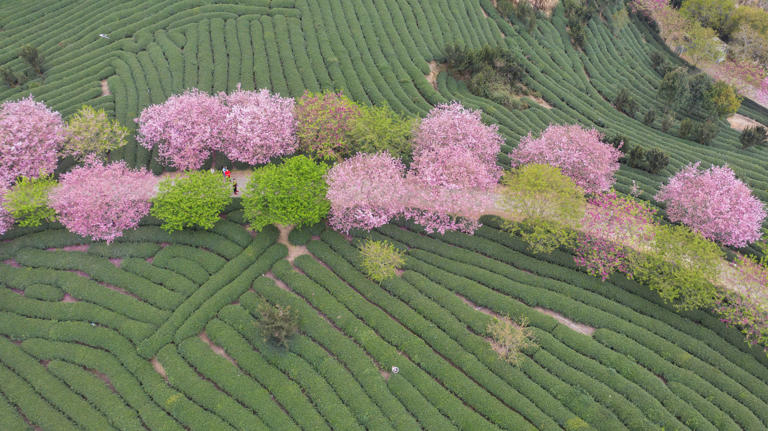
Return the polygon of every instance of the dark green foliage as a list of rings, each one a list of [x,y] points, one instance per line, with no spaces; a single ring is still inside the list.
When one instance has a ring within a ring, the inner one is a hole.
[[[567,24],[568,32],[574,44],[579,48],[583,48],[585,41],[586,33],[585,28],[595,11],[595,4],[590,4],[590,0],[565,0],[563,4],[565,16],[567,20]]]
[[[695,127],[695,133],[694,133],[696,141],[704,145],[710,145],[719,132],[719,123],[715,120],[710,119],[703,122],[697,122],[694,127]]]
[[[679,67],[666,73],[659,85],[658,92],[659,98],[664,102],[667,112],[673,111],[678,108],[688,106],[691,95],[689,88],[689,79],[687,70],[683,67]]]
[[[749,127],[743,130],[740,136],[740,141],[743,148],[748,148],[752,146],[761,145],[768,142],[768,131],[765,127],[761,126],[752,126],[754,127]]]
[[[634,118],[637,107],[637,102],[636,102],[627,88],[621,88],[614,99],[614,105],[616,109],[625,114],[629,116]]]
[[[258,317],[257,325],[265,338],[275,342],[285,347],[288,343],[289,338],[298,332],[299,326],[299,321],[298,314],[289,307],[278,304],[270,304],[263,300],[257,309]]]
[[[649,57],[651,62],[651,68],[655,71],[662,77],[668,72],[670,71],[670,66],[667,62],[663,55],[658,51],[652,51]]]
[[[648,168],[648,172],[654,174],[658,174],[664,169],[665,169],[669,162],[669,156],[658,148],[654,148],[647,152],[646,153],[645,158],[647,162]]]
[[[691,136],[691,132],[693,131],[694,123],[690,118],[685,118],[680,122],[679,126],[678,137],[685,139]]]
[[[38,75],[42,75],[43,71],[42,67],[43,59],[38,52],[37,48],[30,44],[25,44],[20,48],[18,56],[34,70]]]
[[[7,86],[12,88],[17,86],[21,84],[25,81],[25,76],[17,73],[8,66],[2,65],[4,66],[0,66],[0,75],[2,75],[3,79]]]
[[[320,222],[315,224],[307,226],[300,227],[292,229],[288,236],[289,242],[294,245],[306,245],[307,242],[315,236],[319,236],[325,228],[325,222]]]
[[[639,146],[633,146],[627,155],[627,165],[634,168],[638,168],[642,169],[646,158],[646,154],[644,149]]]
[[[709,97],[713,82],[711,78],[704,73],[697,73],[689,78],[689,89],[691,102],[687,108],[688,112],[694,112],[698,109],[703,106]]]
[[[643,123],[649,126],[653,124],[656,118],[656,110],[652,109],[651,109],[649,110],[648,110],[643,118]]]
[[[674,117],[675,116],[670,113],[666,113],[662,121],[661,126],[661,130],[665,133],[669,131],[674,123]]]

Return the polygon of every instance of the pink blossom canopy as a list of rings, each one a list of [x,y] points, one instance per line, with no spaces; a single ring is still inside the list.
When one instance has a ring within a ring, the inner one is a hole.
[[[269,162],[270,158],[294,153],[299,145],[296,136],[296,121],[294,115],[294,99],[270,94],[269,90],[263,89],[259,91],[237,91],[227,96],[223,96],[229,108],[225,122],[224,139],[220,149],[230,160],[244,162],[252,165],[261,164]]]
[[[486,190],[496,185],[502,173],[501,168],[496,165],[496,157],[504,140],[498,133],[498,125],[486,125],[482,123],[480,111],[466,110],[458,101],[453,103],[436,106],[420,124],[414,134],[412,171],[422,181],[428,184],[452,189],[467,188],[477,188]]]
[[[140,144],[149,150],[158,145],[158,155],[166,163],[181,170],[199,169],[214,149],[221,148],[228,110],[218,97],[193,89],[178,95],[173,95],[162,104],[152,105],[144,109],[136,121],[139,125],[137,139]]]
[[[25,176],[35,178],[41,175],[52,173],[56,167],[60,148],[66,137],[65,127],[60,114],[50,109],[43,103],[34,101],[31,96],[15,102],[7,101],[0,108],[0,182],[8,184],[20,176]]]
[[[512,162],[512,167],[533,163],[547,164],[558,167],[587,193],[595,193],[608,190],[615,181],[613,177],[615,171],[619,169],[619,159],[622,155],[620,151],[608,144],[601,142],[602,135],[595,129],[584,129],[577,125],[550,125],[539,137],[534,139],[531,134],[522,138],[519,144],[510,155]]]
[[[50,192],[49,198],[51,207],[56,211],[59,221],[70,231],[79,235],[97,240],[105,240],[109,243],[122,235],[124,230],[136,228],[141,218],[149,213],[151,199],[154,194],[156,179],[151,173],[144,169],[138,170],[130,170],[123,160],[103,166],[96,158],[89,158],[85,165],[62,175],[59,186]]]
[[[5,195],[8,191],[8,187],[3,184],[0,184],[0,235],[1,235],[8,231],[12,226],[14,222],[13,218],[4,205],[5,199]]]
[[[766,215],[763,204],[753,195],[747,185],[735,177],[734,173],[728,166],[713,166],[703,171],[699,171],[699,162],[684,168],[670,179],[668,183],[662,187],[655,197],[658,201],[666,203],[666,212],[671,221],[684,223],[707,238],[729,246],[742,247],[759,239],[761,235],[761,225]]]
[[[363,229],[368,230],[384,225],[402,211],[402,194],[404,190],[404,174],[405,168],[401,161],[394,158],[387,153],[367,154],[360,153],[332,167],[326,175],[328,190],[326,196],[331,203],[329,223],[336,230],[347,233],[352,229]]]

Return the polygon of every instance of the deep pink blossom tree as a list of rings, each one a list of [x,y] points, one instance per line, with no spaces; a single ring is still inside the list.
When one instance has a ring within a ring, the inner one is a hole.
[[[347,233],[352,229],[360,229],[369,230],[384,225],[403,211],[403,201],[405,189],[405,167],[401,161],[385,153],[368,154],[360,153],[334,166],[326,175],[328,190],[326,196],[331,203],[329,223],[336,230]]]
[[[412,173],[421,181],[427,184],[452,189],[473,188],[487,190],[497,184],[502,172],[501,168],[496,165],[496,157],[504,140],[498,133],[498,125],[486,125],[481,122],[481,112],[465,109],[458,101],[453,103],[436,106],[420,124],[414,134]]]
[[[136,120],[138,127],[137,141],[148,150],[158,145],[158,154],[164,163],[182,170],[199,169],[214,150],[222,147],[228,109],[218,97],[193,89],[178,95],[173,95],[162,104],[152,105],[144,109]]]
[[[22,100],[4,102],[0,108],[0,182],[8,184],[19,176],[23,176],[35,178],[41,175],[52,173],[56,167],[60,149],[66,137],[65,127],[60,114],[50,109],[43,103],[34,101],[31,96]]]
[[[568,176],[587,193],[595,193],[608,190],[614,182],[614,172],[619,169],[619,159],[622,153],[611,145],[601,142],[602,136],[596,129],[585,129],[577,125],[551,125],[537,138],[533,138],[531,134],[522,138],[519,144],[510,155],[513,167],[531,163],[539,163],[552,165],[560,168],[563,174]]]
[[[12,227],[14,222],[13,218],[9,212],[4,205],[5,200],[4,195],[8,192],[8,188],[4,184],[0,184],[0,235],[4,234],[7,231]]]
[[[588,202],[581,224],[581,231],[577,239],[575,259],[576,263],[586,268],[587,272],[604,280],[612,273],[616,271],[628,273],[630,267],[628,259],[632,249],[644,249],[653,239],[655,230],[654,219],[655,210],[638,200],[628,197],[619,196],[614,191],[593,196]]]
[[[227,96],[222,96],[229,108],[225,121],[224,138],[220,149],[230,160],[243,162],[253,165],[267,163],[270,158],[294,153],[298,146],[296,134],[296,121],[294,115],[294,99],[270,94],[269,90],[263,89],[259,91],[244,91],[238,90]]]
[[[76,168],[61,176],[59,186],[50,192],[50,206],[56,210],[59,221],[70,231],[79,235],[97,240],[104,240],[108,243],[121,236],[124,230],[137,228],[140,219],[149,213],[151,199],[154,194],[156,179],[151,173],[144,169],[138,170],[130,170],[123,160],[103,166],[95,157],[89,157],[84,166]]]
[[[738,179],[728,166],[713,166],[703,171],[698,170],[699,162],[684,168],[670,179],[668,183],[662,186],[655,199],[666,204],[666,213],[672,222],[682,222],[705,237],[723,244],[738,247],[742,247],[759,239],[761,235],[761,224],[766,215],[763,204],[752,193],[748,186]]]

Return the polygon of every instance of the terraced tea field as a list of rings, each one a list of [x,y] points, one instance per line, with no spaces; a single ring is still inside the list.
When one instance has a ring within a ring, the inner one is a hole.
[[[88,243],[60,229],[17,231],[0,246],[0,296],[0,430],[23,430],[29,422],[45,430],[161,429],[165,430],[296,429],[464,429],[477,430],[764,429],[768,421],[768,362],[762,352],[747,351],[739,333],[725,329],[714,317],[700,312],[682,316],[665,307],[644,287],[619,279],[603,284],[573,268],[569,256],[555,255],[547,262],[527,256],[521,243],[496,229],[493,218],[473,237],[458,233],[432,239],[407,226],[389,225],[371,234],[408,249],[406,271],[379,287],[360,273],[357,248],[340,234],[315,228],[292,233],[289,238],[304,245],[280,244],[274,227],[253,236],[240,225],[242,213],[234,204],[214,230],[164,233],[151,220],[111,246]],[[530,350],[518,368],[501,361],[485,338],[485,327],[496,313],[529,317],[540,347]],[[292,305],[301,315],[301,331],[284,350],[265,342],[255,328],[256,306],[263,301]],[[579,333],[541,311],[551,310],[582,325]]]
[[[768,356],[744,343],[743,336],[704,311],[679,313],[646,287],[616,276],[604,283],[576,268],[571,255],[530,256],[522,242],[501,231],[499,220],[488,216],[475,235],[428,236],[412,225],[387,225],[369,234],[407,250],[405,271],[378,286],[361,273],[357,240],[318,226],[288,233],[270,226],[257,235],[247,231],[238,198],[211,231],[187,230],[168,235],[152,217],[111,245],[89,242],[53,224],[33,229],[17,228],[0,237],[0,430],[391,430],[768,430]],[[131,129],[141,109],[192,86],[208,92],[264,88],[295,97],[307,90],[340,89],[359,103],[387,105],[402,113],[423,116],[436,104],[456,100],[483,111],[486,122],[498,124],[506,142],[497,161],[507,168],[507,154],[522,136],[541,131],[551,123],[577,123],[624,135],[646,149],[659,147],[670,155],[670,165],[656,176],[622,165],[615,188],[626,193],[635,180],[648,200],[666,177],[693,160],[730,165],[763,201],[768,201],[767,151],[759,146],[744,150],[725,121],[711,147],[661,132],[660,117],[650,127],[615,110],[609,102],[625,86],[643,109],[664,109],[655,96],[660,77],[651,69],[649,54],[660,50],[672,63],[680,63],[645,25],[634,18],[622,27],[609,18],[622,4],[606,2],[600,16],[589,22],[584,50],[576,50],[568,40],[562,8],[555,9],[552,19],[540,19],[532,34],[500,17],[490,0],[404,0],[82,1],[30,2],[11,0],[0,3],[0,63],[21,71],[18,46],[36,44],[44,58],[45,77],[18,88],[0,88],[0,101],[30,94],[67,116],[84,104],[106,109]],[[514,111],[475,95],[441,68],[444,47],[452,42],[470,47],[503,46],[514,52],[526,72],[525,85],[540,94],[544,102]],[[517,368],[501,360],[489,342],[486,327],[496,315],[527,316],[537,340]],[[284,349],[266,342],[256,328],[259,303],[288,304],[300,314],[300,331]],[[131,141],[115,156],[162,173],[155,155]],[[747,100],[738,112],[768,125],[768,111]]]

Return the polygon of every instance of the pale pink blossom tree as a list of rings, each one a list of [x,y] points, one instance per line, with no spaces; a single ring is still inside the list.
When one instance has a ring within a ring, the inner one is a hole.
[[[5,195],[8,191],[7,185],[0,184],[0,235],[4,234],[7,231],[13,226],[14,220],[8,210],[6,209],[4,204],[5,200]]]
[[[230,160],[243,162],[252,165],[267,163],[273,157],[292,154],[297,150],[298,144],[296,133],[296,120],[294,114],[294,99],[271,94],[266,88],[259,91],[242,91],[238,90],[226,96],[222,95],[228,107],[225,121],[224,138],[220,149]]]
[[[419,125],[414,134],[412,174],[425,183],[450,189],[473,188],[484,190],[490,189],[497,184],[502,172],[501,168],[496,165],[496,158],[504,139],[498,134],[498,125],[484,125],[481,120],[481,112],[465,109],[458,101],[453,103],[435,106]]]
[[[157,179],[148,170],[130,170],[123,160],[103,166],[96,157],[89,157],[84,166],[76,168],[61,176],[59,186],[49,193],[50,205],[57,213],[58,220],[70,231],[84,237],[89,237],[94,240],[104,240],[108,243],[121,236],[125,230],[136,228],[140,220],[149,213],[151,199]]]
[[[547,164],[558,167],[579,186],[587,193],[596,193],[608,190],[615,181],[613,175],[619,168],[619,159],[623,153],[612,146],[601,141],[602,135],[596,129],[585,129],[577,125],[551,125],[537,138],[533,138],[531,134],[522,138],[519,144],[510,155],[512,162],[512,167],[533,163]]]
[[[459,231],[470,234],[480,227],[479,218],[493,201],[492,191],[487,190],[466,188],[451,188],[439,185],[430,184],[410,172],[406,178],[404,194],[404,200],[402,216],[412,220],[423,227],[427,233],[435,232],[443,234],[447,231]]]
[[[193,89],[178,95],[173,95],[162,104],[152,105],[144,109],[136,120],[138,127],[137,141],[148,150],[158,145],[158,155],[163,162],[182,170],[199,169],[215,149],[222,147],[228,109],[218,97]]]
[[[405,187],[405,167],[401,161],[385,153],[368,154],[360,153],[332,167],[326,175],[328,190],[326,196],[331,203],[329,223],[336,230],[347,233],[352,229],[360,229],[369,230],[383,225],[402,212]]]
[[[60,149],[66,137],[65,127],[60,114],[50,109],[43,103],[34,101],[31,96],[22,100],[4,102],[0,108],[0,182],[8,184],[20,176],[36,178],[41,175],[52,173],[56,167]]]
[[[763,204],[752,193],[748,186],[738,179],[728,166],[714,166],[700,172],[698,162],[684,168],[670,179],[668,183],[662,186],[655,199],[666,204],[666,213],[672,222],[681,222],[709,239],[731,246],[742,247],[759,239],[761,235],[761,225],[766,215]]]

